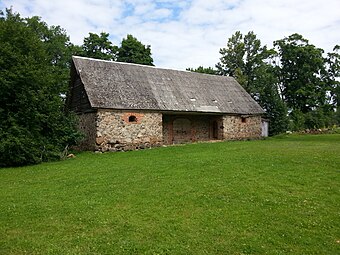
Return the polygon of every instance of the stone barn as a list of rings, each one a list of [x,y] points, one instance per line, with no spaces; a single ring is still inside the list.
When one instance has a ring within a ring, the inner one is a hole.
[[[219,76],[159,68],[134,64],[114,62],[80,57],[73,57],[71,72],[71,83],[67,103],[68,109],[77,113],[79,117],[79,128],[86,135],[80,146],[81,150],[114,151],[140,149],[163,145],[215,140],[256,139],[261,137],[261,116],[264,112],[262,109],[232,77]]]

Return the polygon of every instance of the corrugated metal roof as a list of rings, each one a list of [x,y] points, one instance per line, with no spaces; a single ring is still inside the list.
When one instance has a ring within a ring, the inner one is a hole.
[[[265,112],[262,109],[240,85],[231,77],[203,74],[185,71],[173,70],[133,64],[99,60],[73,56],[73,62],[83,84],[92,107],[99,108],[146,110],[177,111],[221,113],[238,114],[261,114]]]

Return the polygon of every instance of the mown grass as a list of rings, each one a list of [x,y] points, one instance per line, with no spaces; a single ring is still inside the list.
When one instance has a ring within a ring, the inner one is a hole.
[[[205,143],[132,152],[99,154],[81,152],[75,159],[20,168],[0,169],[0,254],[333,254],[340,254],[340,177],[340,135],[317,135],[297,136],[293,135],[260,141]]]

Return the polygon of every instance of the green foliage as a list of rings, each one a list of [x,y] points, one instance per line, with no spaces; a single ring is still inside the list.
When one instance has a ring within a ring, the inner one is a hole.
[[[335,112],[331,111],[324,107],[320,107],[303,114],[301,111],[297,110],[292,111],[290,115],[291,122],[290,125],[290,130],[294,131],[298,131],[306,129],[318,129],[330,127],[337,124],[336,119]]]
[[[14,169],[9,168],[0,170],[0,254],[192,254],[339,254],[339,223],[340,178],[339,171],[340,159],[340,135],[290,135],[279,139],[275,137],[262,141],[243,141],[195,144],[121,153],[81,153],[74,159]]]
[[[140,64],[145,65],[149,65],[153,66],[153,59],[151,56],[151,49],[150,44],[146,46],[139,41],[134,37],[133,36],[128,34],[127,37],[122,40],[121,45],[118,50],[117,53],[117,61],[121,62],[132,63]]]
[[[334,118],[335,121],[339,126],[340,122],[340,83],[339,79],[340,75],[340,46],[336,45],[331,53],[328,53],[326,60],[327,73],[325,78],[327,83],[330,94],[329,102],[336,110],[336,112]]]
[[[131,35],[127,35],[127,37],[122,40],[120,47],[114,45],[109,39],[109,33],[102,32],[99,35],[94,33],[89,33],[88,37],[84,38],[84,42],[81,47],[77,46],[73,46],[73,51],[75,55],[99,59],[116,61],[129,63],[133,63],[145,65],[153,65],[153,60],[151,56],[151,48],[148,44],[147,47]]]
[[[245,47],[243,39],[243,36],[240,31],[238,31],[230,37],[228,40],[226,48],[221,48],[219,52],[222,55],[219,62],[216,67],[221,75],[226,75],[235,77],[236,75],[236,70],[244,70],[244,65]]]
[[[33,17],[24,19],[27,25],[38,37],[43,43],[42,46],[47,56],[49,62],[53,71],[53,75],[52,77],[54,85],[53,88],[55,93],[59,93],[66,94],[68,90],[69,76],[69,72],[71,57],[74,52],[74,45],[69,41],[69,37],[64,29],[59,26],[53,26],[49,27],[45,22],[41,21],[40,17]]]
[[[214,75],[218,75],[218,71],[214,69],[211,67],[206,68],[202,66],[199,66],[199,67],[195,69],[193,68],[187,68],[186,70],[188,71],[200,73],[210,74]]]
[[[228,47],[220,49],[221,56],[220,61],[216,66],[220,75],[232,75],[261,106],[266,112],[266,116],[269,120],[269,134],[272,135],[284,132],[287,128],[288,123],[287,116],[287,109],[278,92],[278,80],[276,76],[275,69],[269,63],[275,52],[272,50],[268,50],[266,46],[262,47],[260,41],[253,32],[249,32],[244,36],[238,31],[228,39],[227,46]]]
[[[289,109],[290,127],[293,130],[310,129],[330,126],[334,124],[339,124],[339,109],[335,111],[339,104],[339,85],[340,61],[339,46],[335,47],[333,52],[328,54],[327,58],[323,58],[323,50],[312,45],[299,34],[293,34],[287,38],[273,42],[277,52],[273,49],[269,50],[266,46],[262,47],[260,41],[252,31],[244,36],[238,31],[228,39],[227,47],[220,50],[222,57],[216,66],[220,75],[232,75],[262,107],[266,112],[270,122],[269,131],[271,135],[280,133],[287,129],[288,119],[287,113]]]
[[[282,94],[288,107],[294,110],[298,110],[304,113],[311,111],[314,108],[324,104],[326,97],[326,86],[322,79],[321,75],[325,73],[325,60],[322,55],[323,50],[318,48],[311,44],[299,34],[294,34],[286,38],[274,42],[274,45],[277,47],[280,60],[279,76],[280,80]]]
[[[278,83],[277,78],[275,75],[275,71],[273,66],[266,64],[262,64],[255,69],[254,74],[255,79],[253,83],[256,90],[252,94],[258,102],[266,112],[265,116],[269,121],[269,135],[274,135],[279,134],[287,130],[288,126],[287,108],[285,104],[281,98],[278,92],[277,85]]]
[[[67,54],[68,50],[63,48],[68,46],[68,38],[59,27],[48,28],[46,24],[35,17],[28,19],[22,19],[19,14],[13,14],[11,10],[7,10],[6,15],[0,19],[0,92],[1,103],[0,108],[0,121],[1,125],[0,132],[0,166],[15,166],[36,163],[54,158],[68,144],[74,143],[76,139],[75,122],[71,117],[64,114],[62,93],[66,91]]]
[[[1,162],[0,166],[17,166],[29,164],[34,164],[42,161],[42,157],[43,149],[38,147],[43,145],[42,144],[38,144],[31,132],[27,128],[23,128],[17,125],[12,125],[7,128],[4,124],[0,131],[0,138],[1,142],[0,147],[0,158]],[[5,128],[8,130],[3,130]]]
[[[116,56],[118,49],[118,47],[113,45],[111,41],[109,39],[109,33],[108,33],[103,32],[98,35],[94,33],[89,33],[88,37],[84,38],[84,42],[82,46],[82,52],[79,52],[81,56],[93,58],[98,59],[109,60],[113,60],[115,61],[117,57]]]
[[[296,110],[290,113],[290,120],[289,129],[293,131],[299,131],[305,129],[305,116],[301,111],[297,110]]]
[[[335,125],[340,125],[340,107],[337,107],[336,111],[334,113],[334,122],[337,124]]]
[[[334,110],[337,104],[338,84],[337,77],[339,77],[339,55],[336,51],[336,46],[333,53],[329,53],[327,58],[323,58],[323,50],[315,47],[299,34],[292,34],[292,36],[273,42],[277,49],[280,62],[277,68],[280,82],[280,87],[282,95],[287,105],[291,112],[292,120],[297,122],[293,126],[295,130],[306,128],[308,129],[319,128],[333,125],[336,120]]]

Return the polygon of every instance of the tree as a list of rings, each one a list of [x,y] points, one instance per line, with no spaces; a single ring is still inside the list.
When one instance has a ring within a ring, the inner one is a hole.
[[[36,163],[60,157],[60,152],[68,145],[74,144],[78,137],[73,116],[65,114],[63,110],[64,106],[61,94],[64,90],[64,86],[59,84],[60,75],[56,70],[60,59],[53,59],[54,54],[48,44],[55,39],[53,35],[55,28],[48,29],[38,18],[26,19],[21,18],[19,14],[15,14],[10,10],[6,10],[6,14],[1,13],[0,18],[0,121],[0,166],[16,166]],[[51,39],[44,36],[51,33]]]
[[[329,97],[329,101],[332,107],[332,109],[336,109],[335,116],[334,120],[336,124],[340,124],[340,83],[339,79],[340,75],[340,46],[336,45],[333,49],[333,52],[329,53],[328,54],[326,60],[327,75],[326,76],[326,82],[328,86],[330,99]]]
[[[216,66],[220,74],[229,76],[236,77],[237,71],[238,70],[244,70],[245,45],[244,46],[243,36],[240,31],[238,31],[228,39],[227,46],[226,48],[221,48],[219,52],[222,56],[220,59],[220,61]]]
[[[287,130],[288,126],[287,108],[285,104],[281,98],[278,92],[278,81],[277,77],[275,73],[275,68],[269,64],[263,63],[254,70],[253,76],[255,77],[253,83],[253,87],[256,92],[251,93],[255,99],[261,106],[266,112],[266,116],[269,120],[269,135],[274,135],[279,134]]]
[[[125,37],[122,41],[117,53],[117,61],[122,62],[133,63],[145,65],[149,65],[153,66],[153,59],[151,56],[151,49],[150,44],[146,46],[139,41],[134,37],[133,36],[128,34],[126,40]]]
[[[326,87],[321,77],[324,72],[325,74],[325,61],[322,55],[323,50],[318,48],[311,44],[299,34],[293,34],[287,38],[275,41],[274,44],[278,50],[278,55],[280,59],[280,65],[278,70],[279,74],[281,92],[288,107],[294,110],[299,110],[303,113],[306,113],[310,111],[314,108],[324,104],[325,100]]]
[[[112,60],[115,61],[118,48],[117,46],[113,45],[111,41],[109,39],[109,33],[101,32],[100,35],[93,33],[89,33],[88,37],[84,38],[84,42],[82,46],[82,52],[80,52],[80,55],[87,57],[98,59],[108,60]]]
[[[102,32],[99,35],[94,33],[89,33],[88,37],[84,38],[84,42],[82,46],[73,48],[73,52],[77,55],[93,58],[107,60],[148,65],[153,65],[153,60],[151,56],[151,49],[149,45],[146,46],[139,41],[131,35],[127,35],[127,38],[122,39],[121,46],[119,47],[114,45],[109,39],[109,33]]]
[[[204,68],[203,66],[199,66],[199,67],[195,69],[193,68],[187,68],[186,70],[188,71],[202,73],[216,75],[218,75],[218,71],[212,68],[213,67]]]
[[[330,90],[329,76],[326,69],[326,60],[323,56],[323,49],[317,48],[301,35],[295,33],[283,39],[275,41],[274,45],[277,49],[278,55],[280,59],[278,69],[278,77],[279,77],[281,93],[290,111],[290,114],[294,120],[295,116],[300,116],[305,118],[304,125],[295,125],[295,129],[308,128],[319,128],[330,125],[331,120],[333,113],[329,98],[327,94]]]
[[[261,42],[253,32],[249,32],[244,36],[238,31],[228,39],[227,47],[219,50],[222,55],[220,62],[216,65],[219,74],[233,76],[245,89],[261,106],[265,110],[270,123],[269,128],[270,126],[269,132],[271,135],[280,133],[286,130],[287,126],[286,108],[284,103],[281,99],[277,86],[279,81],[276,77],[275,70],[270,63],[274,55],[275,51],[273,50],[268,50],[266,46],[261,46]]]
[[[64,29],[59,26],[53,26],[49,27],[40,17],[34,16],[34,17],[22,19],[32,31],[37,35],[41,42],[43,42],[42,46],[48,58],[48,62],[52,65],[54,76],[54,89],[55,93],[59,93],[66,94],[68,89],[69,77],[69,72],[71,57],[74,52],[74,45],[70,42],[69,37]]]

